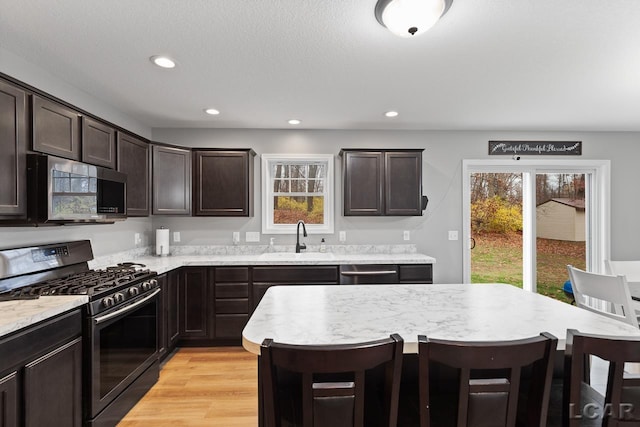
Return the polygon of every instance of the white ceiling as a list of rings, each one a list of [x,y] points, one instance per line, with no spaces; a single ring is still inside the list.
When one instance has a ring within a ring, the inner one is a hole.
[[[374,0],[0,0],[0,46],[100,99],[150,127],[286,128],[291,117],[303,120],[299,127],[315,129],[375,129],[640,131],[640,0],[455,0],[449,12],[428,32],[411,40],[392,36],[374,17]],[[147,59],[154,54],[171,54],[179,64],[173,71],[155,68]],[[203,114],[204,107],[216,107],[222,113],[215,117]],[[382,115],[387,110],[398,110],[401,116],[390,120]]]

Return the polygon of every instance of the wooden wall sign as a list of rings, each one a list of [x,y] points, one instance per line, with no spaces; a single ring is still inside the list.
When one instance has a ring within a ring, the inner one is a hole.
[[[556,141],[489,141],[488,150],[488,155],[578,155],[582,155],[582,141],[564,141],[560,142]]]

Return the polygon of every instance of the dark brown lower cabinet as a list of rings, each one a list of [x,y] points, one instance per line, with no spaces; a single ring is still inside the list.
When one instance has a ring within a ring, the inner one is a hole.
[[[399,283],[404,284],[433,284],[433,264],[409,264],[407,265],[399,265]]]
[[[16,427],[19,425],[18,412],[18,401],[19,397],[18,393],[18,372],[14,371],[2,378],[0,378],[0,427]]]
[[[276,285],[304,285],[309,284],[338,285],[338,265],[330,266],[259,266],[253,267],[253,281],[252,288],[253,292],[252,301],[252,311],[255,309],[269,287]]]
[[[166,288],[166,296],[167,310],[166,314],[167,318],[166,332],[167,336],[167,350],[169,354],[175,349],[178,343],[180,331],[179,324],[179,285],[181,277],[181,273],[180,270],[174,270],[167,273]]]
[[[167,275],[163,274],[156,277],[159,286],[162,290],[160,294],[157,320],[158,348],[158,359],[163,360],[168,355],[168,320],[169,298],[167,286]]]
[[[187,267],[183,269],[182,280],[179,286],[179,321],[180,341],[183,342],[191,340],[200,340],[213,338],[211,331],[212,325],[212,302],[213,290],[208,278],[209,267]]]
[[[220,267],[215,269],[215,291],[214,324],[215,338],[219,340],[237,340],[241,339],[242,331],[248,320],[249,314],[249,267]]]
[[[26,365],[24,376],[25,408],[26,426],[45,426],[53,424],[63,426],[80,427],[82,420],[82,359],[82,346],[81,337],[54,350]]]
[[[23,426],[27,427],[56,425],[74,427],[82,427],[82,342],[81,333],[82,325],[80,309],[77,309],[16,332],[0,339],[0,427],[12,427]]]
[[[164,341],[160,341],[165,350],[165,354],[170,353],[177,344],[189,346],[240,344],[242,332],[251,314],[269,288],[276,285],[339,285],[339,265],[271,265],[269,266],[254,266],[186,267],[172,271],[159,278],[163,287],[164,321]],[[397,283],[406,284],[433,284],[432,264],[393,265],[397,272]]]

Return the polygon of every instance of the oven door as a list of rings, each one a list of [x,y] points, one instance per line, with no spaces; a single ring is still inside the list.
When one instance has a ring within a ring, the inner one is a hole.
[[[124,306],[117,307],[113,310],[89,318],[88,361],[88,389],[91,394],[88,411],[89,418],[94,418],[143,373],[158,357],[157,321],[158,317],[160,289],[155,289],[152,293],[143,295]]]

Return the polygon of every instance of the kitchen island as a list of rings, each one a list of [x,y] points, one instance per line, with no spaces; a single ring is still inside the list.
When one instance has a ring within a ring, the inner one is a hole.
[[[252,315],[242,333],[243,346],[246,350],[259,355],[261,342],[266,338],[292,344],[341,344],[363,342],[387,337],[395,332],[404,338],[404,353],[417,353],[417,336],[421,334],[433,338],[467,341],[512,340],[536,336],[541,332],[548,332],[558,337],[558,350],[564,349],[566,329],[575,329],[587,333],[625,336],[640,336],[640,330],[622,322],[537,294],[528,292],[506,284],[448,284],[444,285],[371,285],[349,286],[297,286],[273,287],[269,289]]]

